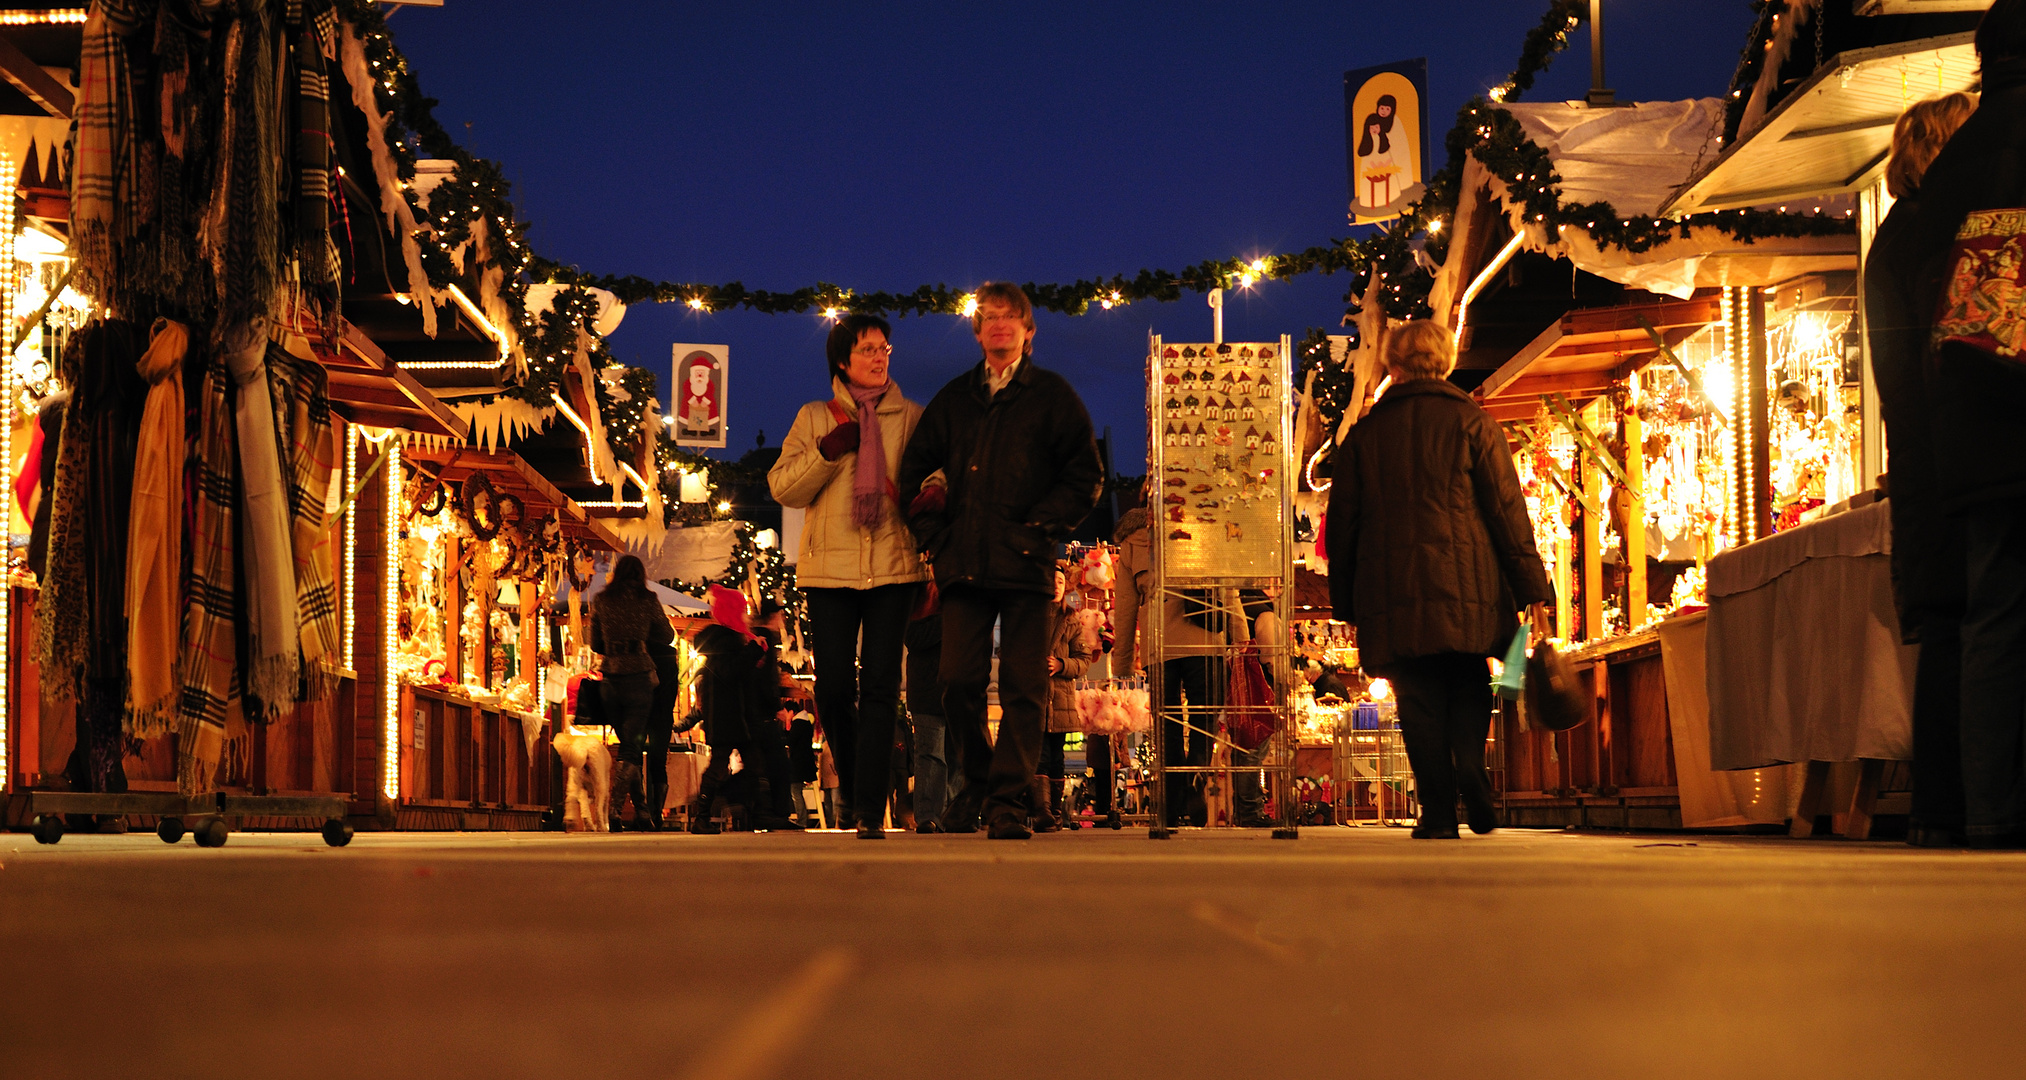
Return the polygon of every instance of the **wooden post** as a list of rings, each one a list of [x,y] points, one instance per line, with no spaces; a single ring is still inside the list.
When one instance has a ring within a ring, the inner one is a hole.
[[[536,631],[536,606],[537,586],[522,580],[519,587],[519,621],[518,664],[520,677],[535,695],[533,711],[541,712],[541,703],[537,681],[540,669],[537,656],[540,645]]]
[[[1602,497],[1604,486],[1603,473],[1591,456],[1583,452],[1579,446],[1581,488],[1598,512],[1584,511],[1582,515],[1582,549],[1581,590],[1583,595],[1582,618],[1582,640],[1596,640],[1605,636],[1603,622],[1603,567],[1601,555],[1602,523],[1600,519],[1609,504]],[[1582,420],[1594,432],[1597,428],[1599,409],[1593,401],[1582,412]]]
[[[1752,447],[1750,504],[1754,514],[1754,540],[1772,535],[1772,513],[1770,485],[1769,437],[1768,339],[1765,288],[1747,287],[1746,319],[1747,375],[1749,382],[1749,428]]]
[[[1572,555],[1570,537],[1557,537],[1554,548],[1553,582],[1556,594],[1556,610],[1555,629],[1556,635],[1567,641],[1580,640],[1574,631],[1572,619],[1573,605],[1571,569]]]
[[[1622,413],[1625,450],[1623,462],[1627,480],[1627,489],[1623,494],[1625,525],[1623,552],[1627,568],[1625,607],[1628,629],[1638,629],[1647,623],[1648,585],[1646,539],[1646,506],[1644,498],[1643,423],[1640,416],[1639,373],[1631,374],[1627,404]]]
[[[446,659],[446,674],[451,684],[460,684],[463,678],[463,654],[461,578],[460,541],[454,534],[444,538],[445,550],[444,563],[446,570],[440,593],[443,610],[443,630]]]

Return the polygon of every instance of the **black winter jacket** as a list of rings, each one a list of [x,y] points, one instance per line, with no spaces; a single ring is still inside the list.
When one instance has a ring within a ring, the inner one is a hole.
[[[710,624],[698,631],[693,643],[705,659],[696,683],[697,716],[704,726],[707,740],[713,748],[738,749],[753,745],[749,735],[748,715],[757,692],[754,682],[763,674],[760,664],[764,654],[760,646],[747,637],[720,625]]]
[[[909,521],[920,547],[931,559],[940,587],[962,584],[1053,594],[1054,544],[1080,524],[1096,504],[1103,477],[1088,413],[1074,389],[1060,375],[1035,366],[1030,358],[1022,360],[1007,386],[990,398],[984,362],[946,385],[926,408],[902,458],[897,485],[902,506],[910,505],[925,479],[942,469],[950,486],[942,513],[920,515]]]
[[[1956,132],[1922,177],[1915,233],[1906,254],[1919,276],[1911,300],[1911,311],[1922,320],[1931,320],[1944,286],[1953,236],[1970,211],[2026,207],[2026,62],[2014,60],[1983,65],[1983,94],[1976,111]],[[1935,359],[1935,378],[1930,406],[1935,437],[1937,495],[1945,511],[1959,511],[1984,502],[2026,498],[2026,367],[1963,347],[1944,347]]]
[[[1922,621],[1959,618],[1966,598],[1965,555],[1961,523],[1942,512],[1930,372],[1926,357],[1933,311],[1917,307],[1917,198],[1900,199],[1876,232],[1866,263],[1865,321],[1870,343],[1870,358],[1885,427],[1889,466],[1887,485],[1893,532],[1891,569],[1903,640],[1916,643]]]
[[[1338,449],[1325,526],[1335,618],[1356,624],[1362,667],[1371,672],[1398,660],[1448,653],[1503,655],[1518,627],[1517,610],[1553,597],[1535,542],[1511,455],[1498,424],[1462,391],[1441,378],[1395,383]]]

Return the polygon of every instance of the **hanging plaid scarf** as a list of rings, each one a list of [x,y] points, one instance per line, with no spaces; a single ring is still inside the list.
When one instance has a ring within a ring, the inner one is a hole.
[[[282,189],[279,133],[282,126],[278,95],[277,32],[265,0],[254,0],[250,9],[230,24],[222,56],[223,96],[218,152],[219,166],[202,232],[202,243],[212,267],[218,299],[220,328],[234,327],[274,312],[281,283],[281,220],[278,194]]]
[[[332,195],[329,61],[335,57],[336,16],[327,3],[306,4],[304,0],[286,0],[285,23],[289,30],[289,61],[295,75],[293,153],[297,174],[294,220],[294,253],[303,289],[327,330],[333,329],[338,310],[340,289],[339,257],[330,232]],[[319,9],[306,15],[306,6]]]
[[[190,564],[182,634],[182,688],[177,719],[179,789],[186,795],[202,794],[214,790],[218,765],[224,749],[228,703],[232,696],[237,657],[235,562],[235,423],[229,395],[232,379],[221,350],[213,350],[206,363],[198,405],[199,417],[189,485]]]
[[[336,450],[327,395],[328,374],[321,363],[276,344],[268,352],[268,380],[279,429],[286,433],[288,488],[297,611],[305,700],[323,697],[333,688],[341,643],[340,607],[332,569],[334,536],[325,515]],[[307,353],[307,343],[292,335],[290,341]]]
[[[127,217],[141,188],[132,127],[133,89],[124,40],[155,7],[151,0],[95,0],[89,11],[83,33],[79,67],[79,86],[74,108],[76,130],[70,206],[78,286],[88,294],[106,301],[124,286],[118,251],[131,227]]]

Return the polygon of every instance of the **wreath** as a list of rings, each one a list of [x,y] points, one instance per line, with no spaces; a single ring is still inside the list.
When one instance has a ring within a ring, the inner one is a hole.
[[[498,493],[496,497],[498,508],[499,521],[502,526],[519,529],[526,521],[526,507],[521,499],[510,493]]]
[[[429,517],[436,517],[447,507],[449,500],[447,488],[440,478],[425,475],[418,480],[417,494],[410,500],[416,512]]]
[[[464,481],[460,495],[460,512],[475,538],[481,541],[489,541],[498,535],[502,525],[501,498],[484,473],[474,473]]]

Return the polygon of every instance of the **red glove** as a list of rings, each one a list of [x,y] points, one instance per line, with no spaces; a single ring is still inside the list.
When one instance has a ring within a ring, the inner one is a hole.
[[[836,461],[845,454],[857,450],[860,442],[860,428],[857,421],[851,421],[841,425],[819,440],[818,447],[821,454],[826,461]]]
[[[946,488],[940,484],[924,486],[908,508],[910,518],[928,514],[939,514],[945,510],[947,499]]]

